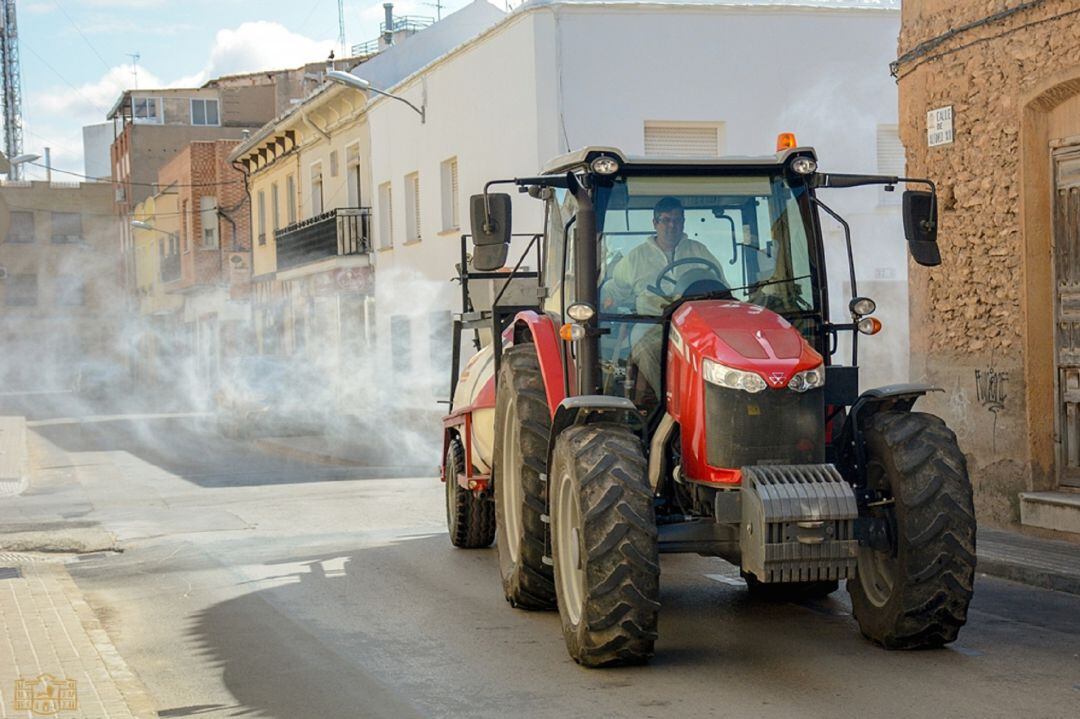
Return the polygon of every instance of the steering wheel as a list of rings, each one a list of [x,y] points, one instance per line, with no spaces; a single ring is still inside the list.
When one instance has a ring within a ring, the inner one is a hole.
[[[678,280],[670,273],[678,267],[693,264],[702,265],[716,275],[716,279],[726,286],[723,273],[720,267],[712,261],[701,257],[689,257],[674,260],[661,269],[654,284],[648,287],[649,290],[666,299],[670,299],[663,291],[663,282],[670,282],[674,290]]]

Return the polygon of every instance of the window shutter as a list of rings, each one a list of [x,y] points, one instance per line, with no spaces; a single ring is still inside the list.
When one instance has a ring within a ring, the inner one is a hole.
[[[699,126],[678,126],[646,123],[645,128],[645,156],[659,156],[689,158],[719,157],[720,153],[719,130],[717,125]]]
[[[879,174],[891,176],[903,176],[905,169],[905,157],[904,148],[899,139],[897,125],[877,125],[877,170]]]

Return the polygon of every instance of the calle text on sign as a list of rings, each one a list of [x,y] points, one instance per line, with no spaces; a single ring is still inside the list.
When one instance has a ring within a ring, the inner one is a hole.
[[[927,128],[928,146],[933,147],[952,143],[954,139],[953,120],[953,106],[948,106],[931,110],[927,114]]]

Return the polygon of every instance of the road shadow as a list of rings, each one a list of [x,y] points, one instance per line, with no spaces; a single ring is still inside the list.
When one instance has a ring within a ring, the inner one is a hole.
[[[144,416],[99,416],[80,419],[38,420],[30,423],[30,429],[55,446],[69,453],[105,452],[124,452],[196,485],[209,488],[253,486],[418,476],[419,468],[405,457],[396,465],[385,465],[385,456],[373,457],[373,466],[333,466],[268,454],[247,441],[228,439],[217,434],[209,418],[201,416]],[[432,473],[429,466],[423,474]]]

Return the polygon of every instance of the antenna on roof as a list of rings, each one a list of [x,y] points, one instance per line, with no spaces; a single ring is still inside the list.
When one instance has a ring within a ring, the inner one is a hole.
[[[433,2],[426,2],[422,3],[423,5],[435,8],[437,13],[437,21],[441,19],[441,11],[445,6],[441,0],[436,0]]]
[[[137,50],[136,52],[127,54],[128,57],[132,58],[132,72],[134,79],[134,89],[138,89],[137,63],[141,56]]]
[[[343,0],[338,0],[339,30],[339,39],[338,37],[342,58],[347,57],[348,53],[346,44],[345,21]]]

